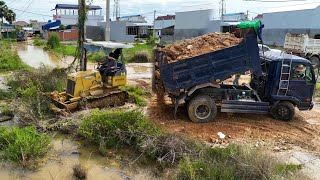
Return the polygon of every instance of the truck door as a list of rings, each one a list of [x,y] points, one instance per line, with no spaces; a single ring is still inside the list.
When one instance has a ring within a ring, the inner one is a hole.
[[[308,106],[311,102],[315,87],[315,79],[314,72],[313,68],[311,64],[307,64],[294,62],[292,64],[290,76],[290,80],[289,87],[287,95],[290,96],[296,97],[300,101],[300,105],[303,106]]]

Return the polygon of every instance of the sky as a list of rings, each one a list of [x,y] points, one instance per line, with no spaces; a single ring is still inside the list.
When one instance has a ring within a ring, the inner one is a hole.
[[[120,0],[120,16],[134,15],[141,14],[147,18],[148,22],[153,22],[153,11],[156,10],[156,16],[160,16],[168,14],[173,14],[176,12],[204,9],[215,9],[214,19],[219,17],[219,4],[220,0]],[[249,11],[249,18],[254,17],[259,13],[274,11],[317,7],[315,6],[320,5],[320,0],[249,0],[226,0],[226,13],[230,13],[245,12]],[[79,0],[1,0],[6,2],[7,5],[15,11],[18,20],[30,21],[29,20],[47,21],[51,19],[54,11],[50,11],[55,7],[55,4],[77,4]],[[100,5],[103,9],[103,14],[105,15],[106,0],[93,0],[93,5]],[[111,4],[110,16],[112,19],[114,0],[110,0]],[[276,2],[269,2],[271,1],[278,1]]]

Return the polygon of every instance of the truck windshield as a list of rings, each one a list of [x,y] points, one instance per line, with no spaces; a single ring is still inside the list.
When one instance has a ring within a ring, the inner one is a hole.
[[[307,84],[313,84],[314,82],[314,75],[312,66],[310,65],[301,64],[297,63],[293,63],[292,66],[293,69],[291,73],[291,80],[299,80],[306,81]]]
[[[312,67],[310,66],[312,65],[308,65],[306,68],[306,83],[309,84],[313,84],[314,80],[314,72]]]

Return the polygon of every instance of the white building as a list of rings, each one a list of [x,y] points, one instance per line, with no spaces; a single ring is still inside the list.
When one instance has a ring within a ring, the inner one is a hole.
[[[313,37],[317,34],[320,34],[320,6],[316,7],[313,4],[313,7],[306,7],[306,9],[275,9],[263,14],[261,21],[262,21],[265,26],[263,30],[262,37],[265,44],[283,46],[286,33],[296,33],[307,34],[311,37]],[[302,8],[300,7],[294,7],[297,8]]]
[[[69,25],[76,25],[78,21],[78,11],[79,7],[78,5],[70,4],[56,4],[55,8],[52,10],[55,10],[55,14],[53,15],[53,19],[56,20],[60,20],[62,24],[66,26]],[[99,6],[90,5],[89,8],[86,24],[88,26],[98,26],[100,22],[104,20],[104,16],[102,16],[102,8]]]
[[[155,29],[156,35],[160,36],[162,34],[161,31],[163,29],[171,27],[175,25],[175,15],[168,15],[164,16],[159,16],[155,19],[154,23],[154,27]]]

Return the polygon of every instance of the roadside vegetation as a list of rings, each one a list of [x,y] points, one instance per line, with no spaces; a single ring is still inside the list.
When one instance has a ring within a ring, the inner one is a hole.
[[[150,62],[152,58],[153,54],[154,45],[144,44],[140,44],[136,43],[133,48],[127,49],[123,49],[123,51],[124,57],[128,64],[129,63],[134,63],[132,62],[141,63]]]
[[[65,69],[59,69],[57,68],[53,69],[43,66],[39,67],[41,68],[28,71],[24,71],[16,72],[10,81],[9,79],[8,85],[12,88],[8,92],[14,94],[10,97],[13,97],[13,104],[16,112],[20,117],[22,122],[29,123],[35,123],[41,120],[49,118],[55,115],[53,113],[51,110],[51,102],[45,93],[56,91],[62,91],[65,87],[67,75]]]
[[[0,127],[0,157],[5,160],[18,164],[24,167],[33,167],[37,165],[37,161],[45,155],[49,148],[50,140],[47,135],[38,133],[34,127],[30,127],[20,128],[16,127],[10,128],[4,127]]]
[[[15,50],[11,48],[10,43],[7,41],[0,41],[0,69],[2,72],[5,71],[10,71],[26,69],[28,68],[28,65],[25,64],[18,55],[16,51]]]
[[[139,106],[146,106],[147,104],[146,99],[145,101],[146,92],[140,88],[139,87],[131,86],[124,86],[122,87],[121,88],[121,89],[127,91],[129,96],[129,101]]]
[[[124,149],[131,148],[143,157],[147,158],[155,162],[162,168],[176,168],[176,174],[174,179],[229,179],[279,179],[296,177],[297,173],[301,166],[290,164],[282,164],[262,151],[238,145],[230,145],[225,148],[212,148],[190,139],[185,138],[177,135],[170,134],[159,128],[144,117],[142,113],[137,111],[122,112],[120,111],[113,111],[95,110],[88,117],[84,118],[80,126],[78,133],[88,141],[97,145],[103,154],[110,148]]]

